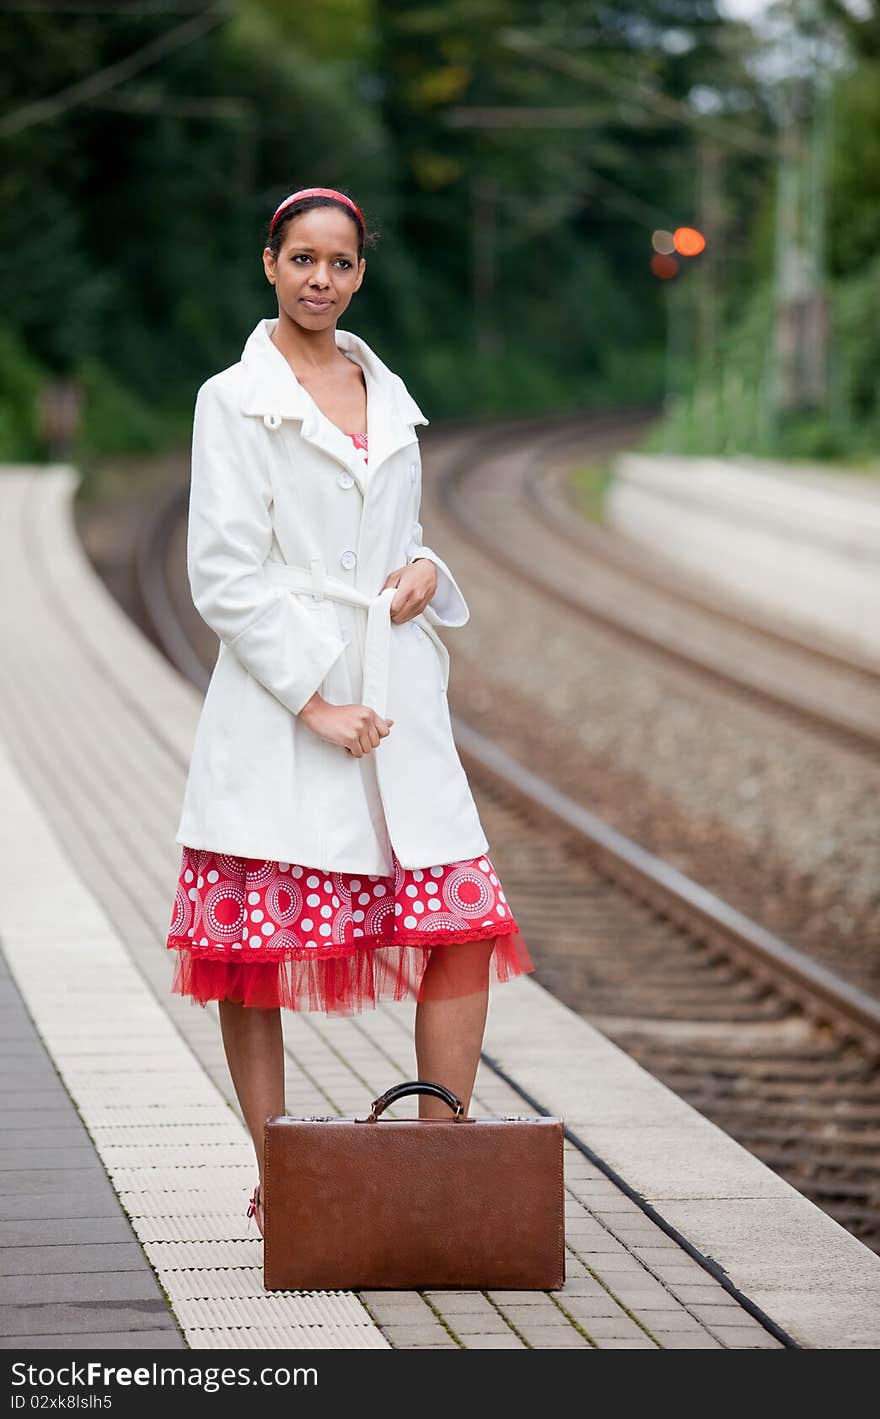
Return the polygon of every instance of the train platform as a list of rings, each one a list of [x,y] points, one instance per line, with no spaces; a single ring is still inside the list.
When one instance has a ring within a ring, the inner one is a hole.
[[[567,1283],[555,1292],[264,1292],[259,1238],[244,1212],[255,1178],[252,1150],[226,1070],[216,1013],[169,994],[172,963],[164,944],[179,856],[173,833],[201,698],[132,624],[96,577],[75,536],[72,508],[77,473],[60,465],[0,471],[3,694],[0,701],[0,1009],[3,1015],[0,1348],[11,1350],[96,1347],[189,1349],[874,1348],[880,1341],[880,1258],[543,988],[539,973],[494,990],[472,1108],[475,1115],[551,1112],[565,1121]],[[384,1005],[359,1017],[284,1016],[289,1113],[359,1113],[388,1085],[415,1074],[411,1005]],[[405,1099],[391,1114],[412,1117],[414,1101]]]
[[[774,617],[796,633],[823,638],[830,651],[835,648],[876,668],[880,663],[880,619],[877,614],[877,586],[880,575],[880,476],[875,472],[827,471],[808,464],[786,464],[752,458],[718,458],[626,452],[614,459],[614,475],[604,500],[608,525],[641,545],[647,553],[684,573],[738,600],[755,615]]]

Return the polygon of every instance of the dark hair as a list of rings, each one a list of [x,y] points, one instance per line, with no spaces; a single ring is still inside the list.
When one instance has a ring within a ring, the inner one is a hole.
[[[287,226],[290,221],[308,211],[320,207],[331,207],[345,213],[356,227],[357,233],[357,255],[360,262],[365,244],[371,246],[375,244],[379,233],[372,228],[366,228],[361,222],[357,214],[347,205],[331,197],[320,195],[311,195],[294,201],[280,215],[272,230],[271,221],[267,223],[265,244],[271,251],[273,256],[277,261],[283,242]],[[342,193],[345,189],[336,189]]]

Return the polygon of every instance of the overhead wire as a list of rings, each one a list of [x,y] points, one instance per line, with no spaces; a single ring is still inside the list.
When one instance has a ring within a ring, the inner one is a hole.
[[[698,113],[686,103],[653,89],[642,81],[622,75],[609,69],[605,63],[580,53],[570,54],[542,43],[526,32],[506,26],[499,34],[499,42],[520,53],[531,57],[575,78],[587,76],[601,87],[663,117],[703,131],[724,145],[767,157],[777,157],[778,149],[775,139],[766,137],[728,117],[720,118]]]
[[[147,43],[123,59],[102,68],[53,95],[30,102],[0,117],[0,138],[9,138],[37,124],[49,121],[77,106],[99,97],[173,53],[193,42],[232,17],[227,0],[222,0]]]

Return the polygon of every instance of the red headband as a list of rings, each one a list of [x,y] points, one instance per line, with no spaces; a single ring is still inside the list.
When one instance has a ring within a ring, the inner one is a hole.
[[[323,196],[332,198],[347,205],[357,216],[363,228],[365,224],[360,210],[349,197],[337,190],[319,187],[313,187],[300,190],[290,195],[282,202],[273,215],[270,225],[270,234],[274,227],[277,219],[283,210],[294,201],[309,196]]]

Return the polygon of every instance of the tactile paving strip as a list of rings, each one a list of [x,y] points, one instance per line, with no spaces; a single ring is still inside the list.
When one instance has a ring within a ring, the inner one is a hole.
[[[140,1208],[139,1198],[145,1193],[197,1190],[199,1195],[202,1209],[206,1211],[224,1211],[240,1203],[243,1216],[249,1192],[255,1184],[255,1164],[248,1158],[243,1158],[239,1165],[222,1169],[211,1167],[206,1160],[197,1165],[178,1167],[155,1167],[149,1169],[110,1165],[104,1160],[117,1192],[130,1216],[138,1215]],[[166,1212],[171,1199],[166,1199],[163,1207]]]
[[[98,902],[82,885],[0,742],[0,843],[6,887],[0,905],[0,927],[9,966],[37,1027],[115,1185],[192,1348],[388,1348],[388,1343],[356,1295],[349,1293],[264,1293],[258,1241],[243,1240],[244,1204],[256,1173],[250,1138],[136,970]],[[155,1243],[159,1216],[166,1239],[175,1227],[184,1241]]]
[[[193,1331],[187,1335],[192,1349],[273,1349],[277,1348],[334,1349],[375,1348],[376,1343],[366,1330],[338,1330],[330,1325],[323,1325],[319,1328],[277,1327],[250,1327],[246,1329],[220,1328]]]
[[[152,1230],[167,1234],[173,1229],[168,1226],[169,1218],[155,1219],[141,1219],[139,1232],[146,1253],[158,1270],[230,1267],[254,1267],[262,1264],[262,1243],[259,1238],[246,1240],[237,1239],[218,1241],[213,1239],[176,1241],[166,1240],[160,1235],[156,1241],[150,1241]],[[222,1231],[222,1222],[218,1229]]]
[[[245,1217],[244,1211],[202,1213],[203,1200],[201,1194],[194,1194],[182,1213],[168,1212],[169,1200],[167,1194],[146,1195],[147,1203],[143,1204],[143,1195],[129,1194],[126,1198],[126,1209],[130,1216],[139,1216],[139,1233],[144,1241],[179,1243],[214,1241],[222,1239],[223,1244],[234,1242],[250,1242],[259,1237],[254,1221]],[[180,1203],[180,1193],[175,1193],[175,1202]]]

